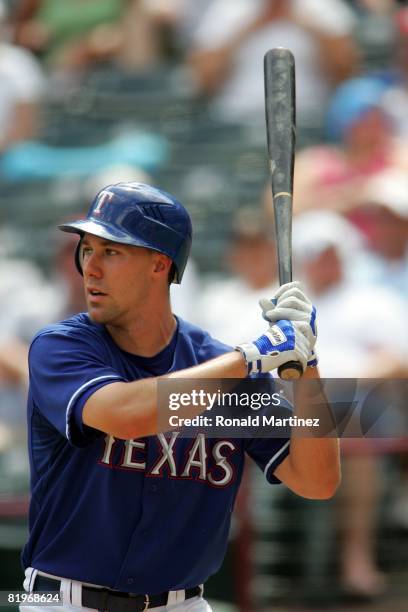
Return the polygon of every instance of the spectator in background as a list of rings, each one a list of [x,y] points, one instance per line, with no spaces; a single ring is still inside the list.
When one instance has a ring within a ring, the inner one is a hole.
[[[125,0],[88,0],[84,3],[80,0],[71,0],[67,2],[63,0],[24,0],[17,10],[16,40],[39,55],[49,66],[64,65],[69,64],[75,61],[75,57],[90,51],[89,44],[98,27],[107,34],[105,44],[109,45],[109,32],[106,28],[110,25],[117,23],[120,19]]]
[[[34,334],[41,328],[53,322],[66,318],[79,311],[85,310],[83,282],[75,267],[72,255],[76,237],[60,232],[54,253],[55,281],[46,279],[38,268],[31,262],[9,256],[7,252],[2,252],[0,267],[0,446],[2,474],[3,481],[13,487],[14,480],[23,491],[27,485],[28,471],[26,445],[26,411],[28,376],[28,348]]]
[[[326,211],[311,211],[300,215],[294,221],[293,234],[294,260],[297,265],[296,277],[303,280],[319,314],[319,340],[316,347],[321,375],[325,378],[398,378],[407,376],[408,339],[406,331],[406,306],[397,293],[384,287],[352,282],[351,271],[363,254],[361,239],[356,230],[349,222],[335,213]],[[337,497],[340,513],[340,539],[339,563],[341,587],[348,596],[364,600],[374,598],[384,591],[385,579],[378,568],[376,554],[376,530],[382,484],[381,475],[381,453],[399,451],[401,447],[392,439],[373,440],[343,438],[341,442],[343,471],[342,484]],[[375,330],[388,329],[392,320],[393,334],[375,333]]]
[[[17,10],[16,21],[16,39],[18,43],[27,47],[41,57],[52,73],[62,74],[88,71],[101,63],[113,61],[121,69],[131,71],[139,71],[147,68],[157,60],[160,44],[155,24],[146,8],[145,0],[68,0],[24,0]]]
[[[231,276],[226,279],[215,279],[204,288],[200,301],[202,322],[215,337],[219,337],[226,343],[233,343],[233,337],[237,335],[237,320],[239,323],[238,337],[243,338],[252,333],[256,335],[263,325],[263,320],[257,304],[260,298],[274,294],[278,284],[277,278],[276,247],[274,240],[274,228],[264,217],[261,211],[254,206],[241,209],[234,220],[226,260]]]
[[[142,0],[146,10],[152,17],[161,29],[166,29],[171,32],[171,36],[175,39],[173,44],[183,53],[190,48],[196,30],[199,26],[205,13],[214,1],[214,0],[175,0]]]
[[[380,70],[387,67],[394,52],[396,35],[394,20],[394,15],[399,6],[398,0],[349,0],[356,12],[358,16],[357,26],[355,32],[356,38],[361,49],[363,70]]]
[[[361,199],[362,203],[363,219],[366,214],[366,225],[369,244],[373,257],[368,257],[366,264],[372,274],[374,270],[374,281],[390,287],[399,292],[408,305],[408,175],[396,169],[390,169],[368,183]],[[407,453],[405,448],[405,453],[401,454],[401,469],[399,485],[396,489],[391,505],[390,515],[394,524],[408,533],[408,468]],[[401,58],[401,68],[405,73],[405,100],[394,99],[394,104],[403,104],[402,113],[407,110],[404,105],[408,103],[408,13],[406,7],[397,15],[397,19],[401,19],[400,25],[402,53]],[[408,114],[403,121],[397,124],[397,129],[401,131],[404,136],[408,136]]]
[[[53,310],[53,292],[38,269],[33,263],[8,256],[7,252],[2,252],[0,260],[0,431],[1,475],[2,485],[15,489],[23,489],[27,486],[28,470],[26,447],[26,399],[28,379],[28,367],[27,362],[28,344],[35,332],[41,327],[50,322],[50,317]]]
[[[318,352],[320,369],[324,377],[380,377],[378,367],[388,367],[397,374],[404,370],[401,365],[408,354],[408,337],[406,333],[406,306],[400,295],[389,287],[373,284],[368,280],[356,280],[354,271],[366,257],[366,251],[360,235],[354,226],[338,214],[329,211],[317,210],[296,216],[293,227],[293,255],[295,266],[295,276],[304,282],[308,290],[315,300],[320,322]],[[395,332],[389,337],[382,334],[373,335],[373,329],[380,329],[391,319],[395,324]],[[381,350],[385,351],[384,359],[380,359]]]
[[[29,342],[36,331],[49,322],[53,311],[53,292],[38,267],[33,263],[19,259],[13,259],[3,255],[0,264],[0,342],[7,342],[16,337],[25,342]]]
[[[395,24],[397,37],[396,42],[396,46],[392,65],[384,77],[391,85],[384,95],[383,104],[384,108],[391,118],[394,124],[395,130],[404,138],[408,138],[408,7],[403,7],[395,15]]]
[[[374,176],[388,167],[395,166],[408,171],[408,143],[399,139],[388,116],[382,107],[382,101],[386,86],[381,80],[373,77],[361,77],[348,81],[340,86],[334,95],[329,110],[327,120],[327,132],[334,144],[330,145],[323,144],[304,149],[296,156],[294,202],[295,212],[299,212],[322,207],[343,212],[354,206],[367,179]]]
[[[5,149],[21,141],[32,139],[37,135],[39,124],[38,114],[40,102],[46,87],[46,79],[40,66],[34,56],[27,50],[19,46],[9,43],[9,24],[6,5],[4,0],[0,0],[0,79],[1,83],[0,96],[0,151]]]
[[[211,109],[213,118],[226,122],[264,125],[264,101],[262,67],[263,56],[266,50],[275,46],[289,47],[293,51],[297,65],[298,119],[301,124],[320,120],[332,88],[354,72],[357,61],[357,52],[352,36],[355,20],[352,12],[343,0],[310,0],[306,2],[299,0],[216,0],[209,6],[195,35],[190,57],[190,62],[198,92],[213,97]]]
[[[408,302],[408,174],[397,168],[390,168],[375,176],[368,181],[360,196],[360,205],[350,213],[354,221],[359,227],[366,238],[369,250],[359,274],[362,278],[397,291]]]

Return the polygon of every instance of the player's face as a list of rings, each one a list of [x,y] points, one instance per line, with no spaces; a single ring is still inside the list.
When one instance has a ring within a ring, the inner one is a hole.
[[[84,281],[85,294],[88,311],[91,318],[97,323],[125,326],[131,324],[141,307],[147,303],[151,288],[151,272],[154,265],[153,260],[155,254],[151,250],[117,243],[94,236],[86,234],[81,242],[81,257]]]

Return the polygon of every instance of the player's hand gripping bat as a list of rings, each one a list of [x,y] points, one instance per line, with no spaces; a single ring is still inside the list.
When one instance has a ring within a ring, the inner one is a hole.
[[[295,62],[292,53],[286,48],[273,48],[266,53],[264,59],[265,103],[268,151],[270,164],[272,193],[274,207],[276,234],[278,253],[279,280],[281,285],[292,281],[292,207],[294,162],[296,131],[295,69]],[[302,376],[303,370],[299,362],[291,361],[279,367],[278,374],[282,379],[296,379]]]

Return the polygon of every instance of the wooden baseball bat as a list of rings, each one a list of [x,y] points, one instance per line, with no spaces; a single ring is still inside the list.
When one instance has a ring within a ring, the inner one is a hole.
[[[269,50],[264,56],[265,105],[268,151],[270,166],[272,193],[275,217],[276,236],[278,252],[279,280],[281,285],[292,281],[292,211],[294,163],[296,136],[295,64],[294,56],[288,49],[279,47]],[[302,365],[298,362],[292,361],[279,367],[278,374],[280,378],[287,380],[301,378],[303,371]]]

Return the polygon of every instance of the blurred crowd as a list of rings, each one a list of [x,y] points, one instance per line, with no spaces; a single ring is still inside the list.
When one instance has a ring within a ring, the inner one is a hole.
[[[84,309],[81,280],[74,267],[72,235],[57,236],[52,227],[69,214],[83,214],[92,197],[103,185],[122,180],[152,181],[179,197],[192,212],[197,239],[183,285],[171,290],[175,313],[205,327],[218,339],[234,345],[264,331],[258,300],[272,295],[278,284],[273,210],[266,160],[262,58],[267,49],[278,46],[290,47],[296,59],[297,126],[293,240],[295,277],[302,280],[319,313],[318,351],[322,376],[329,378],[405,379],[408,367],[408,5],[395,0],[0,0],[0,300],[0,498],[27,489],[24,407],[27,380],[26,359],[30,338],[40,327]],[[339,534],[338,581],[345,593],[366,600],[382,595],[389,586],[378,555],[377,538],[385,492],[390,496],[385,520],[408,535],[408,444],[403,438],[380,440],[342,440],[344,480],[336,502],[334,529]]]

